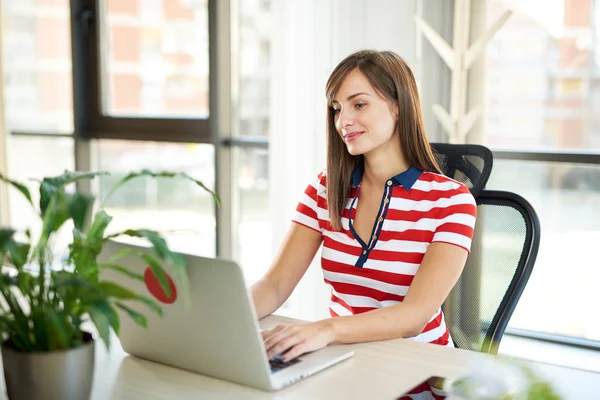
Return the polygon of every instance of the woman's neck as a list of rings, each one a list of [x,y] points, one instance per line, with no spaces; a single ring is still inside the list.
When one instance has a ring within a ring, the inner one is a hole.
[[[405,171],[410,167],[405,160],[400,147],[396,143],[389,143],[387,146],[376,149],[364,155],[364,168],[363,180],[374,186],[379,186],[384,185],[387,180],[392,177]]]

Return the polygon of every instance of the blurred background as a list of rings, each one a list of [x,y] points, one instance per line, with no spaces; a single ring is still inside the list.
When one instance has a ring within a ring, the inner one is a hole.
[[[186,172],[218,191],[225,203],[217,210],[208,195],[190,184],[171,180],[138,180],[116,192],[106,206],[115,218],[111,229],[143,227],[164,230],[173,248],[206,256],[231,257],[241,263],[249,283],[257,279],[268,269],[306,184],[325,166],[325,82],[330,71],[347,54],[362,47],[397,51],[410,65],[418,80],[430,141],[448,140],[430,110],[433,104],[449,105],[450,71],[416,28],[413,16],[420,15],[452,44],[454,3],[450,0],[310,0],[299,2],[280,0],[209,1],[205,0],[1,0],[2,75],[8,175],[22,181],[76,169],[111,171],[89,189],[103,197],[112,183],[133,169],[172,170]],[[514,330],[553,335],[556,340],[581,339],[589,346],[600,347],[600,319],[595,317],[600,300],[600,258],[596,247],[600,240],[600,0],[473,0],[467,19],[473,29],[492,25],[506,9],[514,13],[491,41],[468,76],[469,103],[481,105],[483,112],[468,141],[489,146],[495,153],[495,165],[487,188],[515,191],[531,202],[543,223],[541,247],[533,274],[509,326]],[[327,314],[327,302],[317,259],[282,312],[310,320]],[[8,203],[0,204],[9,213],[11,224],[24,228],[34,221],[32,212],[13,190]]]

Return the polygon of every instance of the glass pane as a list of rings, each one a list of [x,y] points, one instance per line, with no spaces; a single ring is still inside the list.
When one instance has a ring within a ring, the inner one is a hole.
[[[239,132],[241,136],[264,137],[269,135],[270,78],[271,37],[270,22],[272,17],[271,12],[271,1],[263,1],[254,0],[240,2],[239,60],[239,102],[240,106],[239,117]]]
[[[10,188],[9,201],[10,219],[11,226],[20,231],[30,228],[35,238],[41,232],[41,222],[38,214],[39,208],[39,183],[31,180],[33,178],[40,180],[44,177],[60,175],[66,170],[73,171],[75,167],[74,154],[74,140],[69,138],[9,136],[7,146],[8,175],[13,179],[25,184],[31,193],[33,202],[36,206],[36,212],[18,191]],[[72,237],[72,222],[64,226],[56,236],[56,248],[66,248]]]
[[[241,265],[248,281],[252,282],[260,279],[272,263],[272,235],[271,216],[269,208],[269,192],[268,153],[267,149],[254,149],[236,148],[234,152],[234,168],[236,179],[232,188],[234,197],[240,213],[234,213],[232,245],[233,245],[233,256]],[[240,2],[237,58],[239,67],[239,112],[237,121],[240,136],[269,137],[269,104],[271,25],[271,0],[250,0]]]
[[[73,133],[72,85],[69,0],[3,0],[2,5],[2,33],[1,37],[3,50],[4,100],[6,124],[9,131],[18,131],[42,133]]]
[[[209,102],[208,11],[207,0],[103,0],[101,32],[103,72],[102,79],[104,113],[113,116],[206,118],[209,113]]]
[[[208,193],[191,182],[183,179],[161,178],[157,179],[143,177],[131,180],[115,192],[105,203],[107,213],[115,218],[109,227],[110,232],[144,228],[157,230],[164,234],[170,246],[179,251],[204,256],[211,257],[215,255],[215,241],[216,235],[214,202]],[[96,141],[97,169],[111,172],[110,176],[102,177],[97,191],[103,199],[115,183],[130,172],[146,168],[155,171],[164,171],[185,172],[194,178],[201,181],[209,188],[214,188],[214,149],[212,145],[200,144],[185,144],[104,140]],[[122,238],[132,242],[140,242],[130,238]]]
[[[239,160],[237,168],[237,192],[239,196],[240,213],[233,239],[235,257],[244,269],[244,274],[249,281],[255,281],[261,278],[271,264],[272,258],[272,226],[269,205],[268,151],[259,149],[238,149],[236,158]]]
[[[486,93],[487,99],[485,144],[492,147],[534,149],[600,149],[600,43],[597,34],[600,28],[600,3],[596,1],[566,0],[545,1],[542,8],[538,0],[488,0],[488,27],[507,9],[515,11],[487,47],[487,80]]]
[[[600,280],[600,271],[596,249],[600,240],[600,213],[597,208],[600,203],[600,165],[595,165],[497,160],[487,188],[507,190],[520,194],[532,204],[539,216],[542,228],[541,243],[534,270],[510,323],[512,327],[574,336],[600,340],[600,320],[592,316],[597,314],[597,307],[600,302],[600,293],[597,289],[597,284]]]

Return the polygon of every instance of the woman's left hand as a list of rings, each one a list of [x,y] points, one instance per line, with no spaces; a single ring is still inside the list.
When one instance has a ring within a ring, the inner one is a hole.
[[[305,353],[314,351],[325,347],[334,341],[334,333],[329,320],[323,320],[315,322],[303,324],[279,324],[270,330],[263,331],[262,334],[268,358],[269,359],[281,354],[284,362],[295,358]]]

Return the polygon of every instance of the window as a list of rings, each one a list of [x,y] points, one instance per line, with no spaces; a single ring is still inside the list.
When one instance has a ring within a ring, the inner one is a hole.
[[[571,0],[545,2],[543,9],[537,1],[488,0],[488,26],[506,9],[513,9],[514,13],[489,45],[502,51],[487,52],[487,61],[485,143],[495,151],[496,162],[487,188],[515,191],[530,201],[539,215],[542,227],[541,244],[533,273],[510,323],[509,327],[600,341],[600,329],[591,306],[599,301],[594,283],[599,279],[595,243],[600,242],[600,216],[596,210],[600,197],[600,133],[598,121],[598,91],[600,76],[594,69],[594,61],[600,54],[598,41],[590,40],[599,29],[598,2]],[[527,37],[528,46],[517,44]]]
[[[39,185],[29,178],[39,179],[45,176],[62,173],[66,169],[73,170],[75,166],[73,131],[71,44],[69,17],[69,0],[25,0],[5,0],[2,4],[2,32],[1,36],[3,52],[2,64],[4,88],[3,97],[4,113],[7,132],[7,172],[10,177],[28,186],[34,203],[39,204]],[[36,235],[41,227],[35,212],[18,191],[9,189],[10,208],[9,213],[11,225],[20,230],[30,229]],[[71,232],[69,226],[64,226],[57,237],[58,246],[67,245]]]
[[[270,266],[273,254],[272,226],[269,204],[269,164],[268,151],[270,98],[269,91],[271,55],[270,48],[271,33],[270,29],[271,15],[271,4],[267,1],[240,1],[238,47],[240,51],[238,56],[239,64],[238,76],[239,86],[239,113],[236,122],[238,138],[244,138],[245,147],[234,149],[236,183],[234,187],[235,200],[239,206],[238,219],[233,221],[233,258],[239,261],[249,282],[258,280]]]
[[[249,148],[251,149],[238,149],[237,188],[240,207],[240,211],[232,239],[236,245],[234,249],[234,257],[244,269],[245,275],[249,281],[255,281],[261,278],[271,263],[273,254],[272,243],[272,225],[270,216],[269,199],[268,154],[266,149]]]
[[[152,178],[141,177],[131,181],[116,191],[105,203],[108,214],[114,217],[109,227],[112,233],[131,228],[138,229],[151,229],[162,232],[172,249],[207,257],[215,256],[215,216],[214,203],[209,193],[184,179]],[[138,171],[145,168],[155,171],[165,170],[179,172],[184,172],[201,181],[214,191],[214,147],[206,144],[191,144],[104,140],[98,140],[94,145],[94,157],[98,164],[92,169],[110,172],[110,175],[101,177],[97,186],[98,198],[103,199],[113,185],[131,171]]]
[[[211,101],[216,98],[210,82],[217,81],[218,71],[211,69],[211,63],[216,62],[217,32],[209,41],[209,32],[216,22],[209,17],[209,9],[217,7],[214,0],[174,0],[168,1],[142,0],[74,0],[71,12],[76,22],[74,26],[73,55],[78,85],[75,92],[75,103],[79,108],[76,121],[78,134],[87,138],[145,140],[190,143],[213,143],[212,130],[216,123],[209,111]]]
[[[502,53],[487,52],[488,83],[487,92],[487,118],[501,120],[505,123],[486,125],[486,144],[497,148],[560,150],[600,149],[597,145],[599,134],[593,127],[593,120],[598,111],[594,106],[594,99],[600,77],[596,74],[591,74],[594,58],[600,53],[600,47],[589,40],[592,34],[600,28],[598,21],[591,18],[594,14],[594,2],[574,0],[550,1],[540,10],[538,1],[530,0],[516,2],[509,0],[488,0],[488,25],[492,24],[505,9],[513,9],[513,14],[492,40],[489,47],[505,49]],[[549,121],[554,121],[558,127],[555,132],[547,132],[544,128]],[[499,86],[492,82],[503,82]]]
[[[209,194],[190,182],[168,179],[139,178],[115,192],[106,204],[108,212],[115,217],[109,228],[114,231],[132,227],[155,229],[163,232],[174,249],[210,257],[217,255],[235,259],[241,263],[250,281],[258,278],[270,264],[272,243],[269,206],[268,139],[269,135],[270,1],[243,1],[237,10],[230,10],[229,3],[209,0],[5,0],[3,4],[4,94],[9,135],[9,174],[18,179],[56,174],[75,169],[75,159],[79,169],[108,170],[111,175],[94,181],[92,191],[102,199],[110,186],[126,172],[143,169],[183,171],[219,192],[225,203],[217,210]],[[14,220],[24,226],[30,219],[22,218],[24,203],[14,201],[11,210]],[[240,53],[232,54],[227,41],[217,40],[237,30]],[[239,97],[231,100],[230,89],[217,90],[230,76],[229,67],[235,82],[227,83],[239,89]],[[241,28],[232,31],[226,19],[232,19]],[[91,140],[83,141],[75,147],[78,137]],[[66,244],[70,233],[67,228],[64,239]],[[228,245],[219,247],[219,239]]]
[[[189,2],[178,0],[164,1],[111,0],[101,2],[101,48],[106,50],[101,53],[103,100],[103,114],[112,116],[179,117],[207,118],[209,114],[208,9],[206,0]]]
[[[4,0],[2,7],[2,41],[4,56],[2,60],[4,73],[4,98],[6,125],[9,132],[17,131],[44,134],[58,133],[70,135],[73,131],[72,83],[69,19],[69,0],[43,1],[32,1]]]
[[[66,170],[74,170],[74,142],[72,138],[56,138],[49,136],[28,136],[10,135],[8,139],[7,151],[8,167],[8,173],[11,178],[27,186],[32,196],[32,200],[37,210],[39,203],[39,183],[30,179],[40,179],[46,176],[59,175]],[[11,226],[22,231],[29,229],[36,235],[40,233],[41,225],[36,212],[18,191],[11,189],[9,193]],[[71,238],[72,225],[66,224],[57,235],[58,241],[57,246],[65,248]]]

